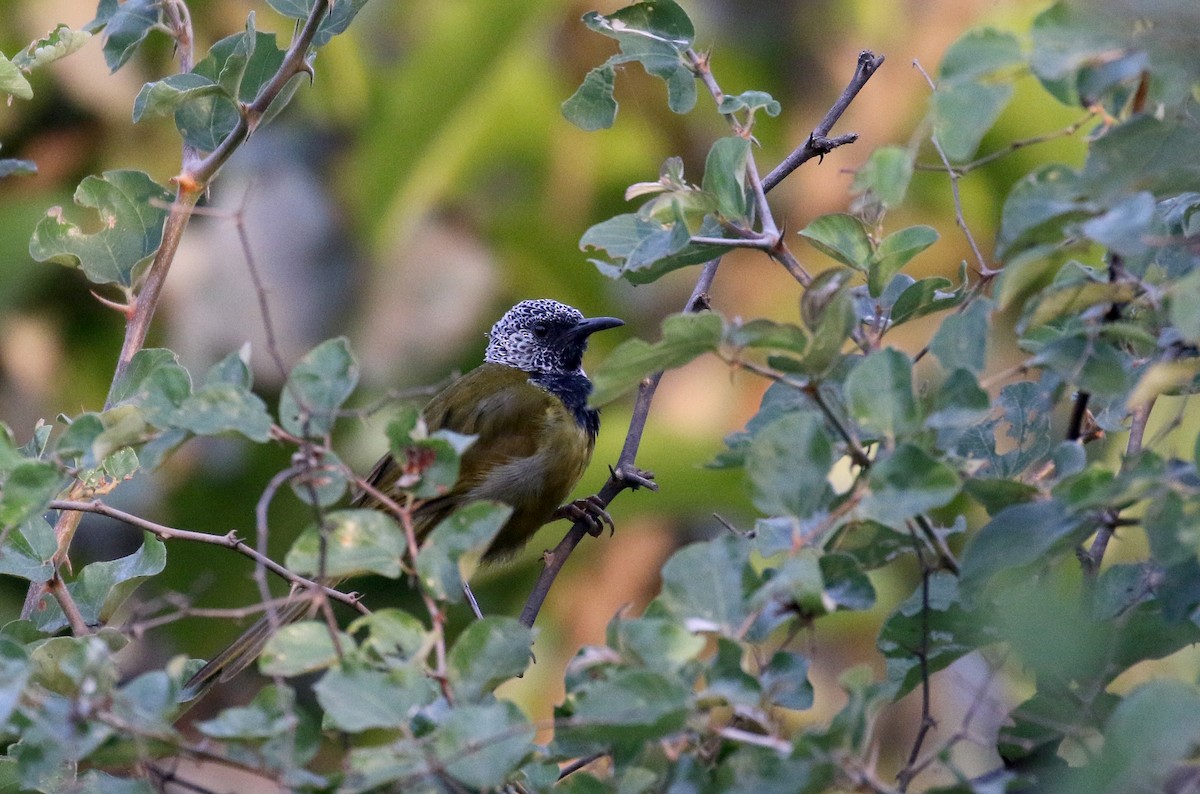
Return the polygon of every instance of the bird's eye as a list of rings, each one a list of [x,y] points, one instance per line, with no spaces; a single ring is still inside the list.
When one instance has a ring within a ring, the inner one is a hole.
[[[538,322],[532,325],[532,331],[537,338],[545,338],[550,330],[545,322]]]

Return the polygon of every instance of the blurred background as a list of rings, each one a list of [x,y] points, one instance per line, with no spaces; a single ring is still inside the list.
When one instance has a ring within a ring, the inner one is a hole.
[[[242,212],[288,365],[323,338],[345,334],[359,358],[364,380],[354,404],[371,405],[390,390],[436,384],[480,361],[489,325],[516,300],[547,296],[628,321],[626,328],[596,337],[585,366],[631,335],[654,339],[662,316],[681,309],[698,273],[694,267],[638,288],[600,276],[577,242],[590,225],[631,208],[622,198],[628,184],[655,179],[665,157],[682,156],[689,178],[699,182],[708,146],[727,129],[706,95],[687,117],[667,110],[664,85],[634,65],[618,72],[618,119],[612,131],[584,133],[562,119],[558,106],[616,46],[578,22],[587,10],[613,11],[621,4],[543,0],[378,0],[367,5],[349,31],[320,51],[314,84],[235,156],[213,186],[208,215],[193,219],[182,244],[149,344],[173,349],[197,379],[213,362],[250,341],[258,391],[273,405],[281,383],[265,349],[263,324],[232,218]],[[142,169],[164,184],[180,169],[180,140],[169,118],[131,124],[131,104],[142,84],[175,71],[170,42],[156,32],[138,57],[109,76],[98,42],[32,76],[35,99],[0,108],[2,156],[36,160],[38,175],[0,180],[0,416],[24,442],[37,420],[101,408],[121,341],[122,319],[93,299],[81,273],[31,261],[26,248],[36,221],[55,204],[79,221],[70,196],[82,177],[113,168]],[[933,73],[946,47],[964,31],[981,23],[1022,31],[1046,3],[1015,0],[803,0],[768,2],[681,0],[697,27],[697,49],[711,50],[714,74],[725,91],[766,90],[783,104],[783,115],[755,126],[763,173],[804,140],[847,82],[863,48],[888,57],[833,133],[858,132],[861,140],[799,170],[771,195],[777,219],[794,233],[818,215],[847,208],[852,171],[880,144],[909,142],[925,112],[929,89],[913,61]],[[755,411],[765,384],[703,359],[664,378],[637,462],[658,474],[659,493],[624,493],[613,505],[617,535],[585,540],[559,579],[538,622],[537,666],[503,691],[536,718],[548,717],[561,692],[562,668],[582,644],[602,643],[607,622],[621,609],[637,611],[656,593],[660,565],[678,545],[722,531],[713,513],[745,529],[755,520],[739,473],[703,467]],[[158,472],[123,485],[110,501],[159,522],[207,532],[253,531],[253,507],[270,476],[287,465],[289,449],[224,438],[190,441]],[[841,704],[835,676],[859,660],[883,666],[873,647],[878,623],[914,585],[878,576],[879,605],[873,613],[825,618],[804,638],[815,657],[816,708],[803,719],[823,720]],[[220,549],[170,545],[167,572],[139,592],[147,614],[172,589],[203,607],[236,607],[257,601],[248,560]],[[796,321],[799,292],[794,282],[761,255],[728,256],[712,290],[713,307],[726,315]],[[971,174],[962,184],[966,217],[987,252],[999,217],[999,198],[1038,161],[1082,162],[1082,142],[1064,139],[1019,151]],[[913,263],[912,275],[956,275],[969,250],[955,226],[949,182],[934,171],[918,171],[905,207],[887,220],[889,230],[920,221],[937,227],[943,240]],[[0,50],[10,54],[63,21],[79,29],[95,15],[95,0],[0,0]],[[238,632],[234,624],[192,618],[155,630],[129,650],[129,670],[182,653],[207,658]],[[481,571],[474,583],[485,613],[517,615],[539,569],[539,556],[566,528],[546,527],[512,567]],[[242,29],[249,12],[285,46],[293,27],[264,4],[241,0],[190,1],[199,58],[214,41]],[[1018,138],[1061,129],[1082,113],[1054,103],[1027,77],[981,153]],[[343,458],[364,472],[385,449],[386,410],[345,424],[338,439]],[[121,526],[87,518],[76,543],[75,564],[127,554],[141,539]],[[631,400],[607,406],[595,459],[578,495],[598,489],[623,442]],[[280,556],[308,520],[304,507],[286,491],[272,505],[273,549]],[[410,602],[405,585],[382,579],[355,583],[371,607]],[[0,616],[18,615],[24,585],[0,581]],[[811,271],[830,264],[793,234],[793,247]],[[919,349],[930,327],[916,324],[893,342]],[[246,696],[233,686],[212,698],[206,710]],[[998,370],[1012,351],[993,351]],[[969,663],[946,674],[972,677]]]

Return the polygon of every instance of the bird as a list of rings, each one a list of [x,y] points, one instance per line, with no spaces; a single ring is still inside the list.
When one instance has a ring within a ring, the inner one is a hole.
[[[509,505],[513,510],[483,554],[483,563],[500,562],[516,554],[542,525],[558,518],[587,519],[595,535],[613,522],[594,497],[564,503],[590,463],[600,425],[599,412],[587,404],[593,386],[581,364],[591,334],[625,324],[615,317],[585,317],[579,310],[551,299],[522,300],[506,312],[490,329],[483,362],[432,397],[421,413],[429,432],[444,429],[477,437],[461,456],[459,475],[447,493],[423,502],[413,512],[414,533],[419,540],[462,505],[479,500],[493,500]],[[185,699],[194,700],[216,683],[228,681],[257,658],[275,630],[304,616],[311,608],[311,599],[298,599],[281,606],[271,620],[264,616],[197,672],[184,684]],[[397,496],[403,468],[390,453],[379,459],[366,479],[374,491]],[[353,507],[387,509],[366,488],[353,498]]]

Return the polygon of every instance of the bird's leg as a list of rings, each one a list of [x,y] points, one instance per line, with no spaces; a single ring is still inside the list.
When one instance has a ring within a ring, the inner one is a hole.
[[[476,618],[482,621],[483,617],[480,608],[468,582],[464,581],[462,583],[462,588],[465,596]]]
[[[594,537],[598,537],[606,525],[610,529],[610,535],[615,532],[615,525],[604,504],[596,494],[559,507],[552,516],[552,520],[567,518],[573,521],[585,520],[589,525],[588,533]]]

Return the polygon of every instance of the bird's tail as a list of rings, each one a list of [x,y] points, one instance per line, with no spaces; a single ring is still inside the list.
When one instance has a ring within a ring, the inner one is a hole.
[[[273,620],[267,615],[259,619],[228,646],[196,672],[183,686],[182,700],[189,701],[200,697],[216,684],[228,681],[256,660],[275,631],[302,618],[312,608],[312,601],[305,597],[285,604],[277,610]]]

